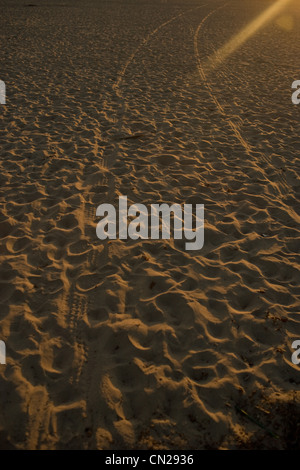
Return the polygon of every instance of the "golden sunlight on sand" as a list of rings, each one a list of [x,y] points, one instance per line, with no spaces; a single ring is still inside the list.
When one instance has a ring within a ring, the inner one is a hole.
[[[300,108],[300,0],[84,0],[1,0],[0,151],[0,391],[0,449],[96,449],[100,450],[167,449],[299,449],[300,445],[300,340],[299,291],[300,211],[299,116]],[[164,235],[159,237],[158,205],[165,204]],[[171,204],[174,208],[176,230],[168,237]]]
[[[252,21],[238,33],[216,51],[212,56],[208,58],[204,66],[205,72],[211,72],[232,54],[260,29],[280,13],[292,0],[275,0],[277,1],[270,6],[254,20]],[[291,16],[281,16],[277,22],[281,27],[288,30],[292,29],[293,24]]]

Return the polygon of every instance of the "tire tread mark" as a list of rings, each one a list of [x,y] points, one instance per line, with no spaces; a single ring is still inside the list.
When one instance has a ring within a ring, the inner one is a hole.
[[[250,155],[251,151],[250,145],[244,140],[238,128],[234,122],[227,116],[225,111],[223,107],[218,100],[214,94],[211,86],[204,71],[200,58],[198,46],[198,39],[199,33],[201,29],[209,17],[219,10],[222,9],[228,5],[228,3],[223,4],[210,12],[206,17],[202,19],[195,32],[194,37],[194,48],[197,64],[197,68],[200,76],[208,91],[211,98],[214,102],[219,112],[224,120],[228,123],[236,137],[245,149],[247,154]]]
[[[44,388],[40,388],[34,391],[30,399],[28,406],[28,412],[29,420],[27,436],[26,441],[26,450],[37,450],[40,448],[41,440],[43,433],[47,434],[49,429],[50,415],[50,403],[48,395]]]
[[[213,92],[211,85],[208,79],[201,62],[200,57],[198,46],[198,41],[199,33],[201,29],[210,16],[214,14],[219,10],[224,8],[231,2],[227,2],[213,10],[201,21],[196,30],[194,36],[194,50],[197,64],[197,68],[200,76],[207,89],[210,96],[212,100],[215,104],[217,109],[224,120],[228,123],[232,130],[235,136],[245,150],[247,155],[253,157],[257,160],[257,158],[253,153],[255,149],[244,139],[238,127],[226,113],[223,107]],[[290,192],[286,179],[283,175],[279,174],[279,180],[280,178],[285,194]],[[260,153],[266,163],[272,166],[271,159],[263,152]]]
[[[121,83],[126,73],[127,69],[139,51],[150,41],[153,36],[163,28],[169,24],[190,12],[201,8],[208,5],[207,3],[190,9],[186,11],[179,13],[181,14],[176,15],[167,21],[163,23],[156,28],[150,33],[146,36],[145,36],[143,40],[131,55],[119,73],[116,81],[113,87],[118,95],[118,90]]]

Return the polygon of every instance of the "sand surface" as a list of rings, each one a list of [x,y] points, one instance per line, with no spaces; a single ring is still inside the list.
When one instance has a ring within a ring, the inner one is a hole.
[[[31,0],[35,6],[26,6],[26,0],[1,1],[1,77],[7,88],[7,104],[0,107],[1,258],[0,279],[0,337],[7,345],[7,365],[0,365],[0,449],[29,449],[282,449],[299,447],[299,400],[300,366],[291,362],[291,341],[300,338],[299,303],[299,218],[299,133],[300,107],[291,103],[291,83],[300,78],[300,2],[294,0],[214,68],[209,59],[275,2],[271,0],[74,0]],[[117,204],[119,195],[127,195],[129,203],[205,204],[205,242],[201,251],[185,251],[183,240],[99,240],[96,235],[96,207],[103,203]],[[241,409],[264,425],[271,434],[242,414]]]

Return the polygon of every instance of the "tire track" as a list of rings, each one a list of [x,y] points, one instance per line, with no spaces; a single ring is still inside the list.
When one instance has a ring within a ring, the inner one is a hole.
[[[47,393],[43,387],[39,387],[36,391],[34,391],[30,399],[28,406],[28,414],[29,418],[27,435],[25,448],[28,450],[37,450],[40,448],[41,440],[42,436],[48,434],[49,428],[51,409],[51,404]]]
[[[70,331],[71,331],[74,338],[74,351],[73,372],[70,378],[70,385],[76,385],[79,383],[83,368],[86,361],[87,355],[87,347],[82,337],[82,320],[84,316],[87,312],[87,300],[85,295],[79,294],[77,292],[73,292],[71,296],[71,302],[69,322]]]
[[[272,161],[272,157],[264,152],[260,149],[258,150],[264,161],[273,169],[281,183],[283,187],[283,189],[286,194],[291,192],[290,191],[289,186],[285,176],[282,172],[278,172],[278,168],[275,167]],[[236,75],[236,80],[239,82],[241,87],[243,86],[243,81],[241,77],[237,76]],[[224,81],[227,80],[225,68],[223,67],[224,72],[221,72],[221,76],[225,77],[224,78]],[[253,128],[251,123],[249,123],[249,127]],[[255,148],[255,146],[252,150],[257,152]],[[243,124],[244,124],[241,118],[239,118],[242,123]],[[258,159],[254,156],[254,158]]]
[[[71,335],[74,339],[74,350],[73,373],[70,379],[70,383],[73,385],[78,385],[83,369],[85,363],[87,359],[88,352],[88,348],[82,336],[84,324],[83,318],[87,315],[88,305],[87,295],[84,293],[76,292],[76,282],[74,279],[74,283],[70,287],[67,302],[67,309],[69,313],[68,318],[68,325]],[[89,225],[89,221],[93,219],[95,215],[91,204],[86,202],[89,198],[84,195],[82,221],[82,232],[86,237],[85,227]],[[78,274],[77,278],[83,273],[85,272],[85,265],[91,261],[91,256],[89,252],[86,255],[86,259],[83,263],[82,268]]]
[[[223,120],[229,125],[233,133],[244,149],[247,155],[253,158],[257,161],[258,166],[260,166],[258,159],[254,153],[256,153],[256,149],[248,142],[244,139],[239,128],[227,114],[223,106],[213,92],[213,90],[201,61],[198,46],[198,40],[200,31],[208,19],[218,11],[226,7],[231,2],[228,2],[218,7],[212,11],[204,18],[202,20],[198,26],[194,35],[194,50],[199,74],[203,82],[207,89],[210,96]],[[265,162],[275,170],[283,187],[283,190],[286,194],[291,193],[287,182],[285,176],[278,172],[276,168],[272,164],[271,158],[266,155],[265,153],[260,151],[260,155]]]
[[[189,13],[189,12],[197,10],[208,5],[208,3],[206,3],[190,9],[175,16],[160,25],[145,37],[144,39],[135,50],[129,58],[119,73],[116,83],[112,86],[118,96],[120,96],[119,87],[124,77],[129,66],[132,62],[138,53],[151,39],[151,38],[163,28],[169,24],[175,21],[181,17]]]
[[[88,349],[82,334],[84,323],[83,319],[87,313],[87,296],[83,293],[76,292],[76,286],[75,281],[71,283],[66,282],[62,296],[60,300],[61,320],[68,335],[73,344],[74,354],[72,363],[65,364],[66,369],[70,371],[70,376],[67,382],[66,391],[73,387],[78,387],[84,366],[87,360]],[[53,405],[47,391],[44,387],[40,387],[33,392],[28,405],[28,411],[29,421],[27,429],[26,444],[26,449],[31,450],[40,449],[43,439],[47,440],[48,444],[55,441],[54,436],[51,432],[51,417]],[[85,200],[81,200],[81,206],[75,208],[80,210],[80,215],[82,219],[80,224],[82,231],[85,226],[84,220],[86,219],[85,215],[86,209],[90,218],[92,215],[92,207],[87,209]],[[88,252],[84,264],[89,261],[90,255]],[[79,273],[84,272],[82,268]]]
[[[198,41],[199,33],[208,18],[214,14],[219,10],[225,8],[229,2],[218,7],[212,11],[204,18],[202,20],[198,26],[194,35],[194,48],[196,59],[198,72],[203,82],[207,89],[212,100],[215,104],[224,121],[228,123],[237,139],[245,149],[247,154],[250,155],[251,153],[251,148],[249,144],[244,140],[237,126],[226,114],[225,110],[216,97],[213,92],[211,85],[208,80],[201,62],[200,57],[198,46]]]

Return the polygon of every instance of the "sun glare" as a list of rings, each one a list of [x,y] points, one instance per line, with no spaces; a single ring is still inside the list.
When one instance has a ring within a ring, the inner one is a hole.
[[[252,36],[268,22],[280,13],[282,9],[288,5],[292,0],[277,0],[276,3],[271,6],[237,34],[230,39],[227,43],[216,51],[213,55],[209,57],[205,66],[206,73],[214,69],[224,61]],[[290,21],[288,25],[290,28]]]

